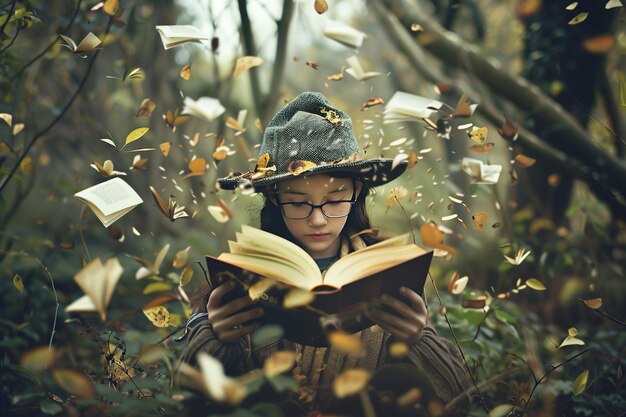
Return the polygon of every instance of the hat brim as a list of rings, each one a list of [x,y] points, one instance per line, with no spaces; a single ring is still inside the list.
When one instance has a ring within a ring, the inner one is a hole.
[[[246,183],[251,184],[256,189],[260,189],[281,181],[314,174],[333,173],[342,173],[353,174],[358,178],[366,183],[371,187],[376,187],[394,180],[405,172],[408,165],[408,161],[404,160],[399,163],[392,170],[393,159],[385,158],[377,158],[343,163],[318,165],[307,170],[297,176],[287,172],[273,175],[258,179],[251,180],[240,177],[227,177],[218,179],[218,183],[222,189],[231,190],[235,189],[239,184]]]

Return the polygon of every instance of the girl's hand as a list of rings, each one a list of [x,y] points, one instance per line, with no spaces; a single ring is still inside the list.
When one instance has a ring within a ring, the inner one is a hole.
[[[227,343],[233,343],[238,342],[239,338],[250,333],[258,327],[259,323],[257,322],[243,326],[243,324],[249,321],[260,317],[264,314],[264,310],[260,307],[240,312],[243,309],[256,303],[247,295],[236,299],[222,305],[222,297],[236,287],[236,283],[228,282],[217,287],[211,293],[207,305],[208,320],[212,327],[215,334],[220,341]]]
[[[410,304],[401,301],[387,294],[380,295],[380,302],[392,308],[397,314],[391,314],[379,309],[374,309],[370,312],[372,320],[378,325],[393,336],[398,340],[411,345],[417,343],[422,337],[423,330],[426,324],[427,318],[427,313],[426,306],[422,298],[415,292],[405,287],[400,287],[400,293],[408,299]]]

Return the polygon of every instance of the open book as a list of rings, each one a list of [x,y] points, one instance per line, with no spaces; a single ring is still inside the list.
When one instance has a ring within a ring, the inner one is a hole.
[[[368,79],[381,75],[379,72],[371,71],[366,72],[362,67],[357,57],[353,56],[346,60],[350,67],[345,71],[359,81],[367,80]]]
[[[388,123],[408,121],[421,121],[422,118],[427,118],[443,106],[441,102],[427,98],[399,91],[397,91],[385,106],[384,115],[384,123]]]
[[[160,36],[165,50],[181,45],[188,42],[197,42],[201,40],[208,40],[209,38],[201,33],[200,30],[193,26],[189,25],[161,25],[155,27]]]
[[[135,207],[143,202],[140,196],[135,192],[133,188],[120,178],[115,178],[88,188],[75,194],[75,196],[87,204],[105,227],[107,227],[122,217]]]
[[[427,251],[414,244],[407,244],[408,234],[383,241],[344,256],[331,265],[325,274],[321,273],[313,258],[297,245],[276,235],[244,225],[241,233],[237,233],[235,241],[229,241],[230,253],[222,253],[218,258],[207,256],[207,262],[212,288],[233,279],[241,284],[238,290],[233,290],[223,302],[240,297],[262,278],[276,281],[260,298],[267,310],[262,322],[281,325],[286,338],[306,345],[323,346],[327,344],[325,330],[332,328],[341,328],[350,332],[357,332],[372,325],[367,312],[373,307],[381,307],[377,300],[384,292],[400,299],[406,299],[398,293],[401,286],[406,286],[421,295],[432,257],[432,251]],[[294,308],[285,308],[285,299],[294,288],[313,292],[314,298],[310,305]]]

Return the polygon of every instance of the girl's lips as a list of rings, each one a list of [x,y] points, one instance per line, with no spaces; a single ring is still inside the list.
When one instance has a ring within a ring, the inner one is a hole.
[[[331,234],[325,233],[327,234],[313,234],[305,235],[309,238],[315,240],[322,240]]]

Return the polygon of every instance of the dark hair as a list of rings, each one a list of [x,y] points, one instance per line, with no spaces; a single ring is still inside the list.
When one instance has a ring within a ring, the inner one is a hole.
[[[264,204],[260,212],[260,229],[267,231],[284,238],[298,245],[298,243],[294,236],[290,233],[284,221],[280,207],[273,202],[271,197],[276,191],[272,188],[265,187],[257,191],[263,195],[264,200]],[[342,232],[342,237],[349,238],[348,233],[355,233],[372,228],[371,223],[366,208],[366,198],[371,189],[367,183],[362,183],[362,188],[348,216]],[[208,297],[211,289],[206,285],[203,286],[197,290],[191,300],[191,305],[194,312],[206,312],[206,305],[208,301]],[[360,236],[367,246],[371,245],[382,240],[378,235],[370,233],[365,233]],[[333,173],[331,177],[340,178],[351,178],[358,182],[358,178],[346,173]]]

